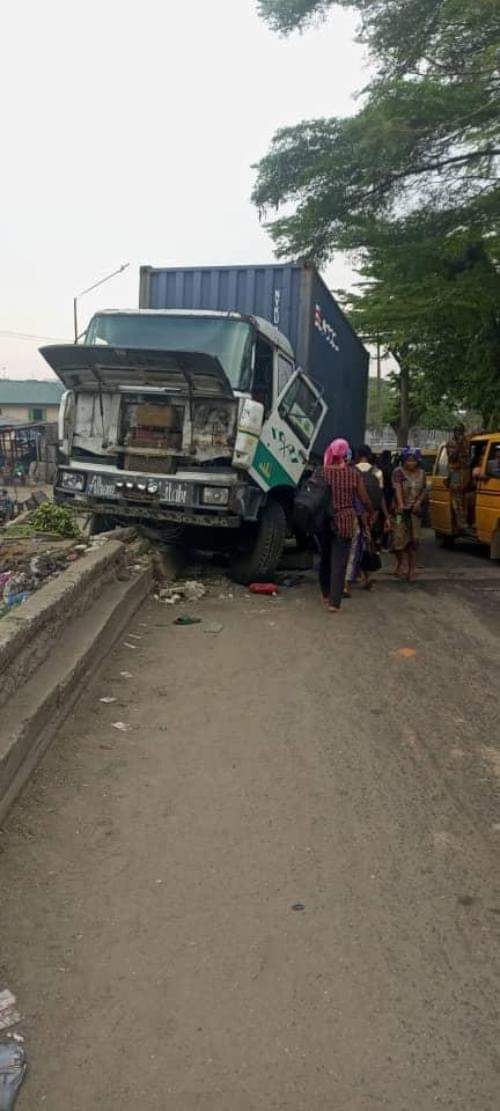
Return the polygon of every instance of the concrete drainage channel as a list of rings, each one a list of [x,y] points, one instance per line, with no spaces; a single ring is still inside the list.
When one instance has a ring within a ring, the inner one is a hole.
[[[150,560],[139,569],[133,543],[129,549],[122,539],[103,538],[103,544],[75,563],[0,622],[0,702],[2,721],[0,732],[0,822],[5,815],[76,701],[88,679],[98,668],[153,585]],[[135,556],[135,569],[129,569],[130,555]]]

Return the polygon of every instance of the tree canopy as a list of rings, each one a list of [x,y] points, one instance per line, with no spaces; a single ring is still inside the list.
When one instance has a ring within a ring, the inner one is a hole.
[[[500,4],[495,0],[323,0],[260,0],[259,12],[274,30],[287,34],[344,7],[358,11],[360,39],[369,49],[375,73],[354,116],[307,121],[277,131],[269,151],[259,164],[253,200],[263,213],[276,213],[268,224],[278,255],[325,263],[338,249],[354,252],[363,282],[360,295],[351,298],[351,314],[365,334],[377,334],[419,374],[423,372],[427,390],[481,410],[489,420],[500,419],[500,189],[498,179],[500,143]]]

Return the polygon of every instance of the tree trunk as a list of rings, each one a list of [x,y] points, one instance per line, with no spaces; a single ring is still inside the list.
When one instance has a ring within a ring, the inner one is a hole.
[[[402,359],[400,366],[400,418],[398,432],[398,447],[403,447],[408,444],[409,434],[410,415],[409,378],[409,370]]]

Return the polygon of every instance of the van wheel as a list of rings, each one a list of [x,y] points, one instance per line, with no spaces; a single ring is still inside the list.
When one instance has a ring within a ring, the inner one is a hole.
[[[445,549],[452,549],[455,544],[455,536],[439,532],[435,532],[435,541],[438,546]]]
[[[278,501],[269,500],[262,511],[257,528],[253,533],[253,542],[249,551],[233,560],[230,571],[232,577],[236,582],[245,585],[253,581],[264,581],[270,577],[276,569],[282,554],[285,542],[287,523],[284,509]]]

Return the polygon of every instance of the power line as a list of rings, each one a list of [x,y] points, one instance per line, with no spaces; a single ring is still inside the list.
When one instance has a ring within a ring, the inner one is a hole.
[[[68,342],[67,338],[63,339],[60,337],[54,337],[43,335],[38,335],[7,330],[0,330],[0,337],[12,338],[26,340],[48,340],[54,342],[62,342],[60,343]]]

